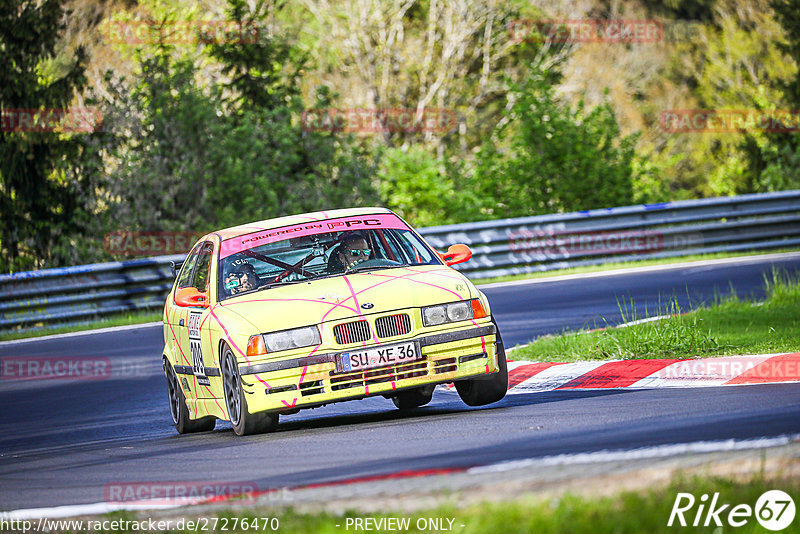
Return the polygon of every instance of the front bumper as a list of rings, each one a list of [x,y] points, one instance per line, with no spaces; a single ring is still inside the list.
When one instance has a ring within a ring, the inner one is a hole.
[[[240,373],[250,412],[277,411],[289,411],[299,408],[307,408],[333,402],[356,399],[377,395],[390,395],[402,389],[488,375],[497,372],[495,325],[489,324],[410,338],[419,343],[424,359],[362,371],[337,373],[335,364],[338,351],[304,357],[240,366]]]

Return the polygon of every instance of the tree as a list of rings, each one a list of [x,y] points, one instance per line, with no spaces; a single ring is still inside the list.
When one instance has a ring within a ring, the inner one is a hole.
[[[350,108],[384,109],[391,108],[413,109],[420,113],[430,108],[451,111],[459,115],[459,123],[455,131],[417,132],[386,132],[380,142],[393,147],[422,142],[435,145],[441,158],[446,145],[455,144],[464,154],[490,132],[499,116],[508,88],[505,78],[517,79],[529,61],[552,60],[551,44],[520,41],[515,38],[514,27],[525,27],[526,21],[543,15],[527,1],[445,0],[301,0],[301,4],[311,16],[306,31],[314,40],[307,45],[317,51],[327,72],[322,75],[346,95],[345,105]]]
[[[381,159],[381,164],[377,177],[380,196],[384,204],[398,213],[415,226],[427,226],[472,221],[473,215],[461,208],[469,204],[470,193],[457,185],[456,171],[450,168],[423,147],[416,145],[405,150],[401,148],[387,148]]]
[[[120,97],[113,116],[122,116],[129,109],[130,124],[120,121],[117,134],[126,139],[109,158],[114,164],[109,183],[109,197],[114,204],[118,222],[133,229],[202,231],[301,212],[372,203],[376,199],[371,186],[372,164],[366,153],[352,139],[338,132],[305,131],[299,119],[304,107],[299,87],[299,74],[304,64],[303,56],[281,35],[273,35],[264,22],[278,3],[259,2],[252,8],[242,0],[229,0],[228,17],[235,23],[247,28],[254,39],[212,44],[202,50],[199,58],[177,54],[173,48],[160,44],[150,56],[143,50],[139,57],[142,74],[133,89]],[[200,62],[210,59],[222,75],[204,87],[198,82]],[[314,107],[329,106],[333,95],[321,88]]]
[[[800,188],[800,133],[796,128],[797,118],[795,114],[794,126],[796,130],[789,132],[773,132],[748,134],[741,145],[746,157],[746,165],[750,188],[753,192],[772,191]],[[786,110],[791,110],[796,114],[800,108],[800,43],[800,0],[773,0],[772,7],[784,32],[785,42],[779,42],[777,46],[789,59],[785,63],[791,66],[793,73],[784,79],[770,80],[772,87],[782,92],[782,102]],[[758,102],[760,108],[767,112],[774,111],[777,107],[774,102],[762,97]]]
[[[37,110],[49,115],[54,110],[62,111],[68,108],[76,93],[85,87],[84,67],[86,55],[79,47],[72,56],[56,61],[59,34],[64,30],[66,14],[62,6],[64,0],[0,0],[0,80],[0,110],[4,124],[0,132],[0,271],[37,268],[59,263],[59,258],[54,252],[64,237],[80,230],[83,191],[81,181],[70,181],[67,175],[80,176],[81,172],[70,172],[81,166],[85,145],[81,135],[55,131],[35,131],[15,122],[21,113]]]
[[[694,100],[679,107],[709,110],[751,110],[768,113],[778,109],[796,109],[784,96],[785,82],[797,76],[797,65],[786,52],[782,42],[785,36],[776,12],[767,0],[733,0],[715,6],[711,23],[698,27],[696,34],[675,48],[672,77],[680,86],[691,87]],[[692,197],[744,194],[788,188],[797,172],[793,171],[792,155],[795,151],[785,146],[786,134],[772,134],[753,128],[746,128],[738,131],[710,132],[679,134],[663,134],[657,159],[680,158],[676,165],[664,165],[665,180]]]
[[[572,211],[630,204],[632,200],[635,135],[622,137],[611,105],[603,104],[587,111],[581,101],[573,109],[556,101],[554,87],[548,82],[547,73],[534,70],[524,81],[511,91],[512,102],[507,113],[508,121],[497,128],[491,140],[485,143],[478,154],[473,180],[481,200],[479,208],[485,218],[516,217],[543,213]]]
[[[169,231],[199,231],[210,228],[214,221],[207,213],[208,185],[205,180],[209,163],[205,155],[219,142],[221,117],[217,115],[216,101],[199,88],[195,80],[196,65],[190,57],[173,58],[171,47],[159,46],[151,57],[140,51],[139,60],[141,74],[131,90],[120,84],[111,84],[110,88],[117,97],[106,111],[107,123],[118,141],[111,147],[105,191],[118,230]]]

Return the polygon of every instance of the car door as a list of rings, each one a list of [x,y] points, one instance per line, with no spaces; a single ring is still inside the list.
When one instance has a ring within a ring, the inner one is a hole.
[[[165,304],[164,333],[165,341],[169,348],[171,357],[178,370],[184,367],[191,367],[191,357],[187,344],[182,338],[182,330],[186,324],[189,310],[185,307],[177,305],[174,299],[174,294],[179,288],[188,286],[191,282],[192,272],[202,247],[202,243],[198,243],[187,256],[176,276],[174,292],[170,296]],[[193,398],[195,385],[190,385],[186,375],[179,372],[178,375],[187,398]]]
[[[209,387],[209,368],[214,368],[213,354],[211,354],[212,347],[208,336],[209,332],[207,317],[209,313],[208,308],[201,305],[182,307],[178,328],[179,341],[184,360],[190,362],[193,379],[193,396],[197,398],[209,398],[213,397]],[[192,264],[190,272],[183,278],[184,272],[178,282],[178,289],[189,287],[193,287],[202,292],[209,293],[209,281],[211,270],[211,261],[213,253],[213,243],[204,241],[197,246],[197,255]],[[211,374],[215,374],[216,368]]]

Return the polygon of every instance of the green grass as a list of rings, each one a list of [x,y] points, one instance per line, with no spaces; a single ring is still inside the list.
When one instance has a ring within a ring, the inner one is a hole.
[[[717,505],[730,504],[719,516],[724,527],[715,531],[743,533],[765,532],[754,516],[749,517],[745,526],[734,528],[727,524],[728,514],[735,505],[744,504],[754,508],[759,496],[768,490],[779,489],[795,497],[800,491],[800,482],[795,477],[768,481],[757,475],[749,479],[737,481],[729,478],[677,477],[668,485],[649,490],[620,492],[608,497],[582,497],[569,494],[558,497],[519,496],[510,501],[459,506],[454,504],[412,513],[387,510],[376,513],[345,512],[341,515],[326,512],[302,513],[288,509],[281,510],[260,508],[186,515],[184,521],[201,517],[210,518],[209,526],[214,517],[219,517],[217,530],[231,533],[248,532],[273,532],[262,528],[264,521],[258,518],[275,517],[279,522],[278,532],[286,534],[365,532],[346,527],[348,518],[408,518],[410,528],[394,532],[435,532],[416,522],[430,518],[452,520],[452,532],[457,534],[520,533],[554,534],[569,533],[610,533],[621,534],[693,532],[715,532],[713,519],[710,527],[691,527],[701,496],[719,494]],[[694,507],[683,515],[689,526],[666,526],[678,492],[692,493],[696,499]],[[146,515],[126,512],[105,515],[103,519],[141,520]],[[800,522],[797,518],[783,533],[800,532]],[[244,517],[249,528],[234,527],[234,518],[239,526]],[[257,520],[260,527],[255,531],[248,525]],[[377,529],[370,532],[393,532],[385,529]],[[700,525],[706,519],[704,513]]]
[[[528,345],[515,349],[512,353],[513,359],[524,360],[566,362],[592,360],[664,358],[687,358],[705,356],[791,352],[800,352],[800,280],[774,272],[765,282],[767,297],[763,302],[741,300],[734,295],[718,301],[715,305],[684,314],[674,301],[659,309],[650,311],[649,316],[672,315],[668,318],[621,328],[610,328],[598,331],[565,332],[561,335],[541,337]],[[639,319],[632,311],[632,303],[621,303],[620,308],[625,323]]]
[[[778,249],[770,251],[758,251],[727,253],[701,254],[691,255],[669,258],[609,263],[601,265],[577,267],[557,270],[513,275],[471,280],[477,285],[483,285],[493,283],[553,277],[557,276],[595,272],[601,272],[621,269],[659,265],[665,265],[695,261],[699,261],[770,254],[792,252],[799,252],[795,249]]]
[[[75,324],[52,328],[43,328],[39,330],[20,332],[13,331],[0,333],[0,341],[39,337],[48,335],[77,332],[81,331],[118,326],[147,323],[150,322],[161,321],[162,317],[162,310],[157,311],[147,311],[122,313],[105,318],[88,321],[84,323]]]

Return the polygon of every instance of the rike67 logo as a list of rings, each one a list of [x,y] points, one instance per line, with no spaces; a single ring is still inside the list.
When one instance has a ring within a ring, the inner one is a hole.
[[[754,517],[763,528],[772,531],[780,531],[791,525],[795,517],[796,511],[794,500],[787,493],[780,490],[768,490],[760,496],[753,507],[748,504],[738,504],[733,506],[729,503],[720,502],[720,495],[717,491],[712,497],[704,493],[698,500],[692,493],[678,493],[674,502],[668,521],[667,526],[722,527],[724,522],[733,527],[740,527],[749,523]]]

